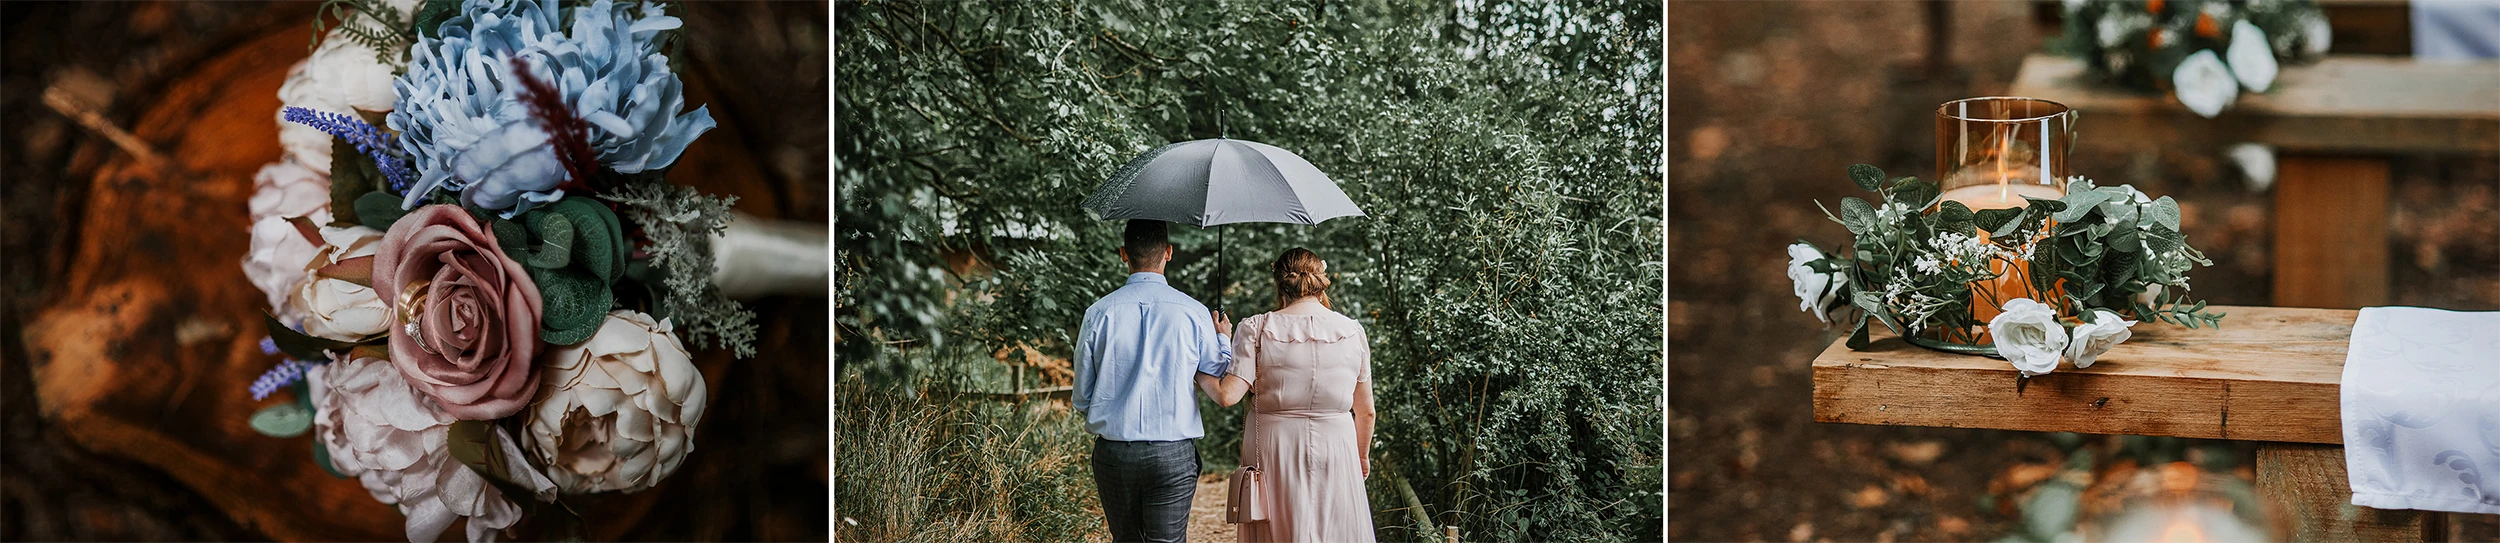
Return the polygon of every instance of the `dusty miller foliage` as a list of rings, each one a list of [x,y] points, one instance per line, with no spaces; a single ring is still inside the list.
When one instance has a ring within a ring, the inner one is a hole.
[[[1085,307],[1123,282],[1118,222],[1095,220],[1077,205],[1128,158],[1167,143],[1222,136],[1266,142],[1295,152],[1328,173],[1368,215],[1311,226],[1242,223],[1215,230],[1175,226],[1171,284],[1211,305],[1215,258],[1230,270],[1221,295],[1236,317],[1273,310],[1273,284],[1261,270],[1285,247],[1305,246],[1329,261],[1336,308],[1369,329],[1380,411],[1373,511],[1386,540],[1439,538],[1409,515],[1398,485],[1411,487],[1432,527],[1456,526],[1467,540],[1652,541],[1660,536],[1660,207],[1660,15],[1657,4],[1531,0],[1469,9],[1433,1],[1164,3],[1113,1],[845,2],[835,5],[837,70],[836,355],[841,371],[907,387],[953,366],[999,365],[993,354],[1021,344],[1063,360]],[[1234,462],[1241,409],[1205,410],[1209,466]]]
[[[737,197],[708,195],[691,187],[661,183],[630,183],[605,196],[620,205],[619,211],[631,224],[639,226],[651,242],[647,249],[652,265],[663,279],[656,301],[656,315],[671,319],[680,335],[707,348],[731,348],[740,358],[753,357],[756,328],[751,310],[727,297],[709,282],[714,268],[710,247],[711,237],[722,231],[731,219],[730,210]]]

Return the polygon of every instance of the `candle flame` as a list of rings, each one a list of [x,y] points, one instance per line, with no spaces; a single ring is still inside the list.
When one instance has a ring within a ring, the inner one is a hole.
[[[2201,530],[2188,515],[2173,515],[2171,521],[2160,536],[2160,541],[2164,543],[2205,543],[2207,539]]]

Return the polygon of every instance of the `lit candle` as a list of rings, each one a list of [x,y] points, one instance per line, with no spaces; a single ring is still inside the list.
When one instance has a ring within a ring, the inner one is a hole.
[[[2040,298],[2030,289],[2028,261],[1992,259],[1989,268],[2000,275],[1994,279],[1972,283],[1972,314],[1979,322],[1986,323],[2001,313],[2001,304],[2014,298]],[[2025,198],[2056,199],[2063,197],[2063,191],[2053,186],[2014,182],[2001,182],[1960,187],[1943,193],[1941,200],[1959,202],[1973,210],[2012,208],[2028,205]],[[1988,233],[1983,230],[1978,233],[1982,239],[1987,239]],[[1964,174],[1980,173],[1965,169]]]

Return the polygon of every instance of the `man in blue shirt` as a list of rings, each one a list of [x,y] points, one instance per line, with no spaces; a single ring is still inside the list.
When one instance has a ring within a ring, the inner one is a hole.
[[[1086,431],[1097,435],[1090,463],[1113,541],[1180,542],[1186,540],[1186,526],[1200,468],[1194,441],[1204,435],[1193,386],[1195,372],[1223,376],[1231,361],[1230,322],[1171,286],[1162,273],[1172,254],[1165,222],[1133,219],[1126,224],[1120,255],[1131,271],[1125,285],[1088,307],[1077,338],[1072,405],[1086,417]]]

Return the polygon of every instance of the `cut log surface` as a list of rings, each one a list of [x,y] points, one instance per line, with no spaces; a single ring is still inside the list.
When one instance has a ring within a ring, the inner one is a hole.
[[[294,399],[286,391],[260,402],[249,397],[245,387],[278,360],[258,350],[265,301],[239,268],[248,246],[247,204],[257,169],[281,157],[274,114],[281,105],[276,95],[288,69],[307,54],[308,29],[290,20],[170,80],[129,129],[173,162],[165,171],[138,164],[117,150],[94,174],[79,224],[64,286],[25,331],[41,412],[84,448],[162,469],[246,527],[280,540],[404,541],[401,513],[373,499],[356,480],[331,477],[312,462],[310,437],[270,438],[249,429],[246,418],[261,407]],[[673,176],[708,192],[741,195],[740,211],[776,217],[780,202],[735,130],[714,130],[688,149],[678,165],[703,174]],[[656,491],[567,499],[589,519],[590,539],[622,539],[671,484],[695,484],[673,479]],[[721,398],[729,356],[714,349],[694,353],[715,398]],[[690,103],[705,99],[689,82]],[[457,526],[445,538],[460,538]]]
[[[2227,314],[2220,329],[2194,329],[2152,322],[2135,325],[2132,337],[2083,370],[2062,363],[2057,371],[2020,383],[2020,373],[2004,360],[1924,349],[1890,336],[1875,340],[1867,350],[1851,350],[1844,340],[1835,342],[1813,361],[1813,406],[1817,422],[2048,431],[2333,444],[2340,444],[2339,380],[2357,310],[2214,306],[2210,310]]]
[[[2080,111],[2078,144],[2103,148],[2144,149],[2176,146],[2180,142],[2250,142],[2271,144],[2293,152],[2487,152],[2500,148],[2500,63],[2416,60],[2402,57],[2330,56],[2313,64],[2284,67],[2268,93],[2244,93],[2226,110],[2214,119],[2198,118],[2166,93],[2146,93],[2094,83],[2080,60],[2067,57],[2034,54],[2025,60],[2009,93],[2061,102]]]

